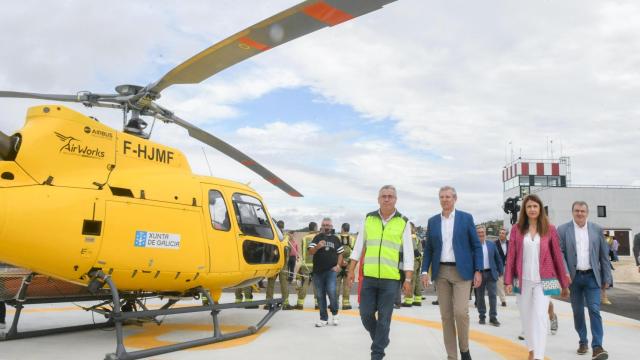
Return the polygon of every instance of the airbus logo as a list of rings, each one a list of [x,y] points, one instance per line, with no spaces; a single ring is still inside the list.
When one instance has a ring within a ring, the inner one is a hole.
[[[95,136],[103,138],[112,139],[113,137],[113,133],[106,131],[97,129],[93,129],[89,126],[85,126],[84,128],[84,132],[93,136]]]

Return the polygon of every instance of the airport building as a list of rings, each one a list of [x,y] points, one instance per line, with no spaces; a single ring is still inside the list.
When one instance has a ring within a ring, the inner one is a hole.
[[[558,159],[518,159],[506,165],[502,170],[503,192],[503,200],[516,197],[523,198],[528,194],[534,193],[540,197],[553,224],[558,225],[571,221],[571,204],[578,199],[587,202],[589,206],[589,220],[600,225],[619,242],[618,256],[630,256],[633,239],[633,235],[640,232],[640,187],[611,185],[574,185],[571,180],[571,166],[569,157],[562,157]],[[510,224],[510,216],[505,213],[504,224]]]

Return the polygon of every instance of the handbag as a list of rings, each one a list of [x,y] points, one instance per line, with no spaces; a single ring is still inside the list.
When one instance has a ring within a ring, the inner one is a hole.
[[[561,296],[561,284],[557,278],[549,278],[547,279],[541,279],[541,283],[543,290],[544,295],[549,296]],[[513,279],[513,292],[516,294],[521,294],[521,289],[519,285],[519,279]]]
[[[521,289],[519,285],[519,280],[520,279],[516,278],[514,279],[513,280],[513,293],[516,294],[521,294]]]
[[[542,279],[541,281],[544,295],[551,296],[557,296],[561,295],[561,285],[558,279],[556,278],[550,278],[546,279]]]

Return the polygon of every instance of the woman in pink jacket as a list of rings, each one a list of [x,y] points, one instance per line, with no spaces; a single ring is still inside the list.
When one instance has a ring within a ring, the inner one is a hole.
[[[529,352],[529,359],[544,359],[544,355],[548,325],[548,319],[546,315],[551,295],[561,295],[568,298],[568,288],[570,280],[567,276],[557,232],[554,226],[550,224],[539,196],[529,195],[524,198],[518,221],[511,229],[509,246],[504,277],[505,289],[509,294],[515,291],[526,341]]]

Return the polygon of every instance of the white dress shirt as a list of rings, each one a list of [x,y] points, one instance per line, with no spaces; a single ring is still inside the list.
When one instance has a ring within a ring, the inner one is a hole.
[[[440,262],[456,262],[453,246],[453,236],[455,217],[455,208],[451,213],[448,218],[441,214],[441,231],[442,247],[440,259]]]
[[[588,228],[587,223],[581,228],[574,220],[574,229],[576,244],[576,251],[577,259],[576,270],[587,270],[591,269],[590,261],[589,256],[589,243]]]
[[[507,240],[503,241],[500,241],[500,245],[503,251],[506,257],[508,251],[507,246]]]
[[[526,280],[534,282],[541,282],[540,273],[539,259],[540,249],[540,237],[537,232],[533,240],[529,232],[528,231],[523,240],[523,280]]]
[[[402,237],[402,250],[405,255],[403,255],[403,271],[414,271],[414,260],[413,243],[411,233],[410,225],[407,221]],[[364,245],[366,237],[366,219],[362,227],[362,231],[359,232],[353,249],[350,256],[351,260],[359,261],[364,248]],[[395,216],[396,212],[395,210],[388,219],[384,219],[378,210],[384,226]]]
[[[489,257],[487,244],[485,239],[485,241],[482,244],[483,255],[484,269],[486,270],[490,269]]]

